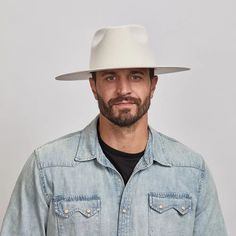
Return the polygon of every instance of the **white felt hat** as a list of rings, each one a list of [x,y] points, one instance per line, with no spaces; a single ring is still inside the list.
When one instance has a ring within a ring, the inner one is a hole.
[[[189,70],[189,68],[183,67],[175,67],[159,66],[156,62],[154,57],[153,52],[150,47],[147,33],[144,27],[137,25],[125,25],[122,26],[103,28],[97,31],[94,36],[92,41],[89,68],[75,72],[61,75],[55,78],[58,80],[83,80],[88,79],[92,75],[89,73],[93,72],[112,69],[133,68],[155,68],[155,75],[182,71]]]

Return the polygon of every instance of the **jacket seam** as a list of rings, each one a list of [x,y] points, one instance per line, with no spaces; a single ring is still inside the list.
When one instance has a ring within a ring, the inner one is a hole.
[[[38,158],[39,158],[37,153],[35,149],[34,154],[35,152],[36,161],[36,165],[39,172],[40,186],[43,193],[44,198],[46,203],[47,203],[48,206],[50,201],[49,198],[49,194],[47,194],[45,180],[44,182],[45,176],[42,170],[39,166],[39,162]]]
[[[187,165],[175,165],[173,163],[171,167],[175,167],[179,168],[177,167],[182,168],[180,167],[187,168],[191,168],[196,169],[200,171],[205,171],[200,167],[193,166]]]
[[[42,162],[38,161],[39,169],[42,170],[46,168],[62,167],[75,167],[79,164],[69,163],[71,164],[67,163],[69,164],[65,163],[58,163],[56,164],[52,163],[54,164]]]
[[[202,190],[202,186],[205,178],[205,170],[207,169],[204,168],[202,169],[201,170],[199,184],[199,189],[198,191],[199,197]]]
[[[199,203],[203,187],[204,182],[206,177],[206,172],[205,163],[203,162],[204,167],[203,168],[200,173],[199,184],[198,190],[197,192],[198,196],[197,197],[198,201],[197,202],[197,206],[196,210],[198,211]]]

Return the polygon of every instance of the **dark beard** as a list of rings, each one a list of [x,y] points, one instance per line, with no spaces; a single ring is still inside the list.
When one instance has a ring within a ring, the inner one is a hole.
[[[98,104],[101,114],[114,124],[120,127],[129,127],[136,123],[144,114],[146,114],[150,106],[150,102],[151,98],[150,95],[146,97],[142,105],[141,103],[141,99],[133,98],[135,97],[125,96],[120,96],[116,98],[108,100],[108,104],[105,103],[102,97],[98,94],[97,93]],[[112,111],[112,109],[113,105],[120,102],[125,100],[134,103],[137,107],[137,111],[135,115],[133,115],[129,114],[130,110],[131,109],[123,109],[119,111],[119,115],[115,116]]]

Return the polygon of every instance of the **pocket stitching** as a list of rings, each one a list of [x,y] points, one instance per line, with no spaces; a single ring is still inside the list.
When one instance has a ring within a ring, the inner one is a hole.
[[[99,197],[84,199],[80,199],[78,196],[72,197],[57,196],[53,198],[53,202],[55,213],[60,216],[64,218],[68,218],[73,215],[77,212],[79,212],[84,216],[88,218],[89,218],[97,214],[100,210],[101,203]],[[65,204],[69,205],[70,201],[72,203],[73,201],[74,205],[75,206],[67,207],[65,205]]]
[[[171,209],[175,209],[179,214],[184,215],[188,213],[191,209],[192,200],[189,194],[183,193],[177,194],[179,193],[155,193],[151,192],[153,193],[149,193],[149,205],[152,209],[161,214]]]

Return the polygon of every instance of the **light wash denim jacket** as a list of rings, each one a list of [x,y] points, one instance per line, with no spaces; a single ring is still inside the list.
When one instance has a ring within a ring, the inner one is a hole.
[[[144,155],[136,166],[126,186],[124,184],[122,177],[114,167],[104,155],[98,142],[95,120],[83,130],[63,137],[36,149],[25,165],[16,183],[2,226],[1,236],[98,236],[192,236],[227,236],[214,182],[201,156],[179,142],[160,133],[150,128],[148,144]]]

